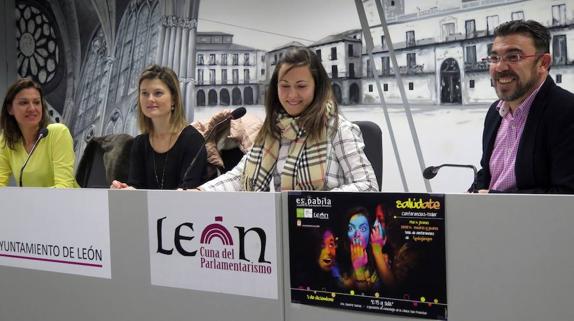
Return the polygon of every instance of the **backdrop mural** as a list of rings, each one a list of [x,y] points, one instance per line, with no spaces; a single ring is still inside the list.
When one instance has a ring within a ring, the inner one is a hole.
[[[4,93],[8,84],[18,76],[31,76],[44,86],[53,120],[66,123],[74,136],[76,155],[80,157],[88,140],[95,136],[121,133],[138,134],[135,122],[137,78],[146,65],[154,63],[170,66],[179,74],[189,120],[205,119],[218,110],[232,106],[246,106],[249,112],[263,117],[262,103],[268,80],[277,61],[289,47],[303,45],[313,49],[320,57],[333,82],[333,89],[344,114],[352,120],[374,120],[383,129],[385,149],[382,190],[399,191],[404,189],[398,178],[396,161],[389,146],[375,81],[375,72],[380,80],[385,102],[389,105],[410,191],[425,191],[403,111],[395,74],[400,72],[409,102],[413,107],[415,121],[425,160],[429,165],[451,162],[479,165],[482,118],[487,107],[496,98],[484,61],[493,39],[492,32],[499,23],[517,19],[534,19],[549,27],[553,36],[551,47],[554,64],[550,73],[557,83],[574,92],[573,53],[574,0],[382,0],[390,34],[384,34],[380,25],[373,24],[369,31],[374,40],[374,64],[369,60],[354,0],[296,0],[288,2],[257,0],[224,1],[144,0],[7,0],[3,5],[1,39],[7,46],[0,50],[0,60],[4,61],[0,89]],[[436,192],[462,191],[469,186],[472,174],[453,172],[432,182]],[[392,66],[389,51],[389,42],[393,43],[399,67]],[[372,0],[364,0],[364,6],[372,9]]]

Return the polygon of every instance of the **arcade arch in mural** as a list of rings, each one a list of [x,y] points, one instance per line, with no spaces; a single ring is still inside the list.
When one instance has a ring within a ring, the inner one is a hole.
[[[460,69],[456,60],[452,58],[448,58],[441,64],[440,73],[441,99],[441,103],[462,103],[461,82]]]
[[[230,97],[229,92],[226,88],[222,88],[220,91],[220,104],[223,106],[229,106],[230,104]]]
[[[239,88],[236,87],[232,89],[232,105],[241,105],[242,103],[242,96],[241,92]]]
[[[350,86],[349,93],[349,104],[359,104],[360,102],[360,90],[358,84],[354,83],[353,82]]]
[[[208,93],[208,105],[211,106],[216,106],[217,104],[217,93],[215,89],[210,89]]]
[[[196,99],[197,106],[204,106],[206,105],[206,101],[205,92],[202,90],[198,90],[196,96],[197,96]]]
[[[342,104],[342,92],[340,86],[337,84],[333,83],[332,85],[333,93],[334,93],[337,104]]]
[[[254,104],[253,93],[253,89],[250,87],[246,87],[244,90],[244,101],[245,105],[252,105]]]

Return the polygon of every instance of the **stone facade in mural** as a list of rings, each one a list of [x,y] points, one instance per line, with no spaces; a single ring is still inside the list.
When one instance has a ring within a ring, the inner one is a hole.
[[[489,103],[497,99],[491,87],[487,64],[483,61],[493,40],[493,30],[500,23],[516,19],[534,19],[549,27],[553,36],[551,50],[554,62],[551,74],[560,85],[574,92],[574,58],[570,58],[574,48],[573,32],[574,20],[568,12],[574,4],[570,1],[510,0],[464,0],[456,7],[444,8],[435,7],[413,13],[405,13],[405,0],[383,1],[390,35],[384,35],[379,24],[371,27],[371,33],[375,42],[373,69],[365,48],[361,28],[330,35],[306,46],[314,50],[321,58],[324,66],[332,80],[335,94],[338,102],[345,105],[366,104],[379,104],[380,100],[376,88],[374,72],[378,73],[386,103],[402,103],[395,77],[396,69],[400,72],[404,83],[408,100],[413,103],[434,104],[474,104]],[[266,81],[270,78],[277,61],[285,51],[294,46],[305,46],[300,42],[292,41],[264,53]],[[237,54],[236,47],[212,52],[216,59]],[[198,92],[198,99],[208,101],[200,105],[213,105],[217,100],[216,91],[212,90],[211,104],[207,93]],[[395,68],[391,63],[388,41],[392,41],[399,66]],[[198,76],[207,78],[207,70],[198,69]],[[197,59],[208,59],[198,48]],[[263,94],[266,86],[260,83],[259,90]],[[325,30],[317,30],[317,34],[325,34]],[[238,99],[230,105],[240,105]],[[219,105],[227,105],[225,98]],[[230,39],[234,35],[224,34]],[[243,47],[233,43],[238,48]]]
[[[214,32],[197,32],[199,0],[96,0],[79,2],[72,0],[9,0],[14,2],[17,72],[21,76],[31,76],[44,86],[52,118],[66,123],[74,135],[76,151],[79,157],[90,137],[116,133],[137,134],[136,122],[137,80],[142,69],[152,62],[172,67],[179,76],[189,120],[193,119],[194,106],[224,106],[262,104],[266,85],[278,60],[289,47],[303,45],[298,42],[288,42],[270,51],[266,51],[234,43],[232,33]],[[457,7],[436,8],[405,14],[405,0],[384,1],[389,31],[385,36],[380,26],[372,26],[371,33],[375,42],[373,66],[366,51],[361,29],[354,29],[330,35],[307,45],[319,55],[332,80],[336,97],[341,104],[378,104],[380,100],[376,88],[374,73],[378,74],[386,103],[402,103],[394,74],[399,71],[403,79],[408,99],[412,103],[436,104],[471,104],[492,102],[496,97],[491,87],[486,65],[483,61],[493,40],[492,32],[499,23],[515,19],[534,19],[549,27],[552,34],[551,52],[554,60],[550,75],[564,88],[574,92],[574,25],[572,0],[463,0]],[[399,67],[392,66],[388,48],[389,40],[393,43]],[[329,34],[328,30],[317,30],[317,36]]]
[[[52,118],[66,123],[74,136],[76,153],[79,157],[90,137],[116,133],[138,134],[136,122],[137,80],[145,66],[154,63],[170,66],[178,73],[189,117],[193,118],[195,60],[193,60],[199,1],[157,0],[97,0],[80,3],[72,0],[57,1],[15,0],[18,75],[32,77],[44,86]]]
[[[574,7],[574,1],[506,0],[465,0],[457,7],[445,9],[434,8],[420,12],[393,16],[387,19],[389,35],[384,35],[380,26],[375,26],[371,30],[375,44],[374,52],[375,68],[381,77],[385,102],[400,104],[401,100],[394,76],[396,70],[390,63],[388,46],[384,43],[391,39],[395,48],[395,52],[409,101],[414,102],[438,104],[464,104],[487,103],[494,101],[497,97],[491,87],[488,66],[482,59],[487,56],[493,39],[494,28],[504,22],[517,19],[536,20],[549,28],[552,34],[551,51],[553,58],[553,65],[550,73],[559,85],[574,92],[574,20],[571,12]],[[362,72],[361,103],[377,103],[379,100],[368,56],[364,52],[362,60]]]
[[[198,32],[196,40],[196,106],[230,106],[262,104],[263,99],[262,95],[264,87],[266,71],[264,51],[240,45],[233,43],[233,34],[217,32]]]
[[[17,56],[17,72],[20,77],[31,77],[41,84],[45,91],[49,93],[61,91],[66,85],[65,72],[64,68],[66,61],[61,50],[62,44],[60,33],[54,13],[44,3],[35,1],[21,1],[15,7]],[[53,119],[59,122],[62,118],[63,108],[63,100],[52,94],[50,98],[49,112]]]

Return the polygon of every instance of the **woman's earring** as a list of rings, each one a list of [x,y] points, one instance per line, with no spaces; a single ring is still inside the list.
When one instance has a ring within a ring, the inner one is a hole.
[[[172,105],[171,108],[171,112],[174,112],[175,110],[175,105]]]

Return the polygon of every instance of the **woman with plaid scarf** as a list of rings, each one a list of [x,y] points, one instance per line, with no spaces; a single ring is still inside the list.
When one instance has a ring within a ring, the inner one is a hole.
[[[378,185],[371,165],[363,151],[364,145],[360,129],[340,115],[332,92],[331,82],[321,62],[314,52],[303,46],[288,50],[276,66],[269,85],[265,101],[266,117],[263,126],[258,134],[254,145],[234,169],[202,185],[198,189],[204,191],[269,191],[272,178],[274,191],[298,190],[378,191]]]

